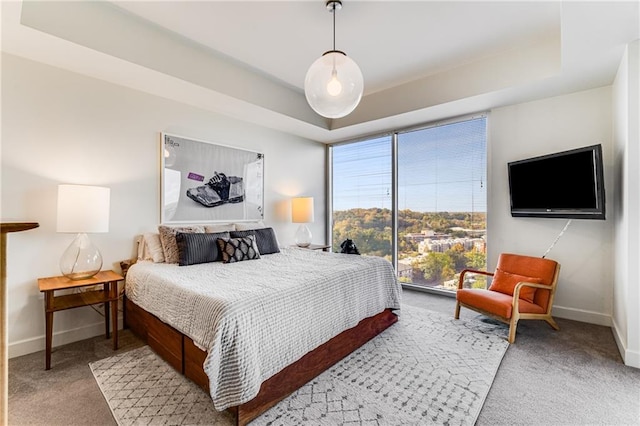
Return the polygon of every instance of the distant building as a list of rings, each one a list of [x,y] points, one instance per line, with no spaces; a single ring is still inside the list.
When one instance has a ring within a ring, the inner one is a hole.
[[[469,235],[480,237],[487,234],[485,229],[471,229],[459,227],[451,227],[450,230],[454,232],[459,231],[464,232]]]
[[[431,252],[443,253],[450,249],[455,245],[461,244],[465,251],[470,251],[473,249],[483,252],[485,251],[486,243],[483,238],[448,238],[446,239],[426,239],[418,244],[418,249],[419,253],[424,254]]]
[[[428,238],[431,238],[435,236],[435,232],[431,230],[423,230],[419,233],[409,233],[405,235],[405,239],[412,242],[419,242],[423,241]]]
[[[412,259],[402,259],[398,261],[398,267],[397,274],[398,278],[404,278],[411,282],[413,278],[413,269],[411,265]]]

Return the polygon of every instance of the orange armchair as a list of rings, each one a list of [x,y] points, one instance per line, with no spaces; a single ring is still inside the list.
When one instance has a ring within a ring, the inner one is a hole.
[[[508,342],[514,344],[518,320],[523,319],[545,320],[554,330],[560,330],[551,315],[551,311],[561,264],[551,259],[504,253],[499,257],[495,272],[491,272],[469,269],[463,270],[460,275],[456,297],[455,319],[459,319],[460,307],[463,306],[505,323],[509,324]],[[473,289],[463,288],[464,278],[467,273],[481,274],[494,277],[489,289]]]

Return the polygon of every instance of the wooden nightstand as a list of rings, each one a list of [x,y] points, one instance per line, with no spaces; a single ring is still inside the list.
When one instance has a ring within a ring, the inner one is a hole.
[[[109,338],[109,326],[110,306],[111,310],[113,337],[113,349],[116,350],[118,346],[118,322],[117,318],[119,297],[117,283],[125,278],[121,275],[110,270],[100,272],[93,277],[81,280],[71,280],[64,276],[51,277],[38,279],[39,290],[45,294],[46,338],[46,370],[50,370],[51,358],[53,323],[53,313],[62,310],[103,303],[105,304],[105,330],[106,338]],[[79,288],[94,285],[103,285],[103,289],[55,296],[55,291]]]
[[[312,250],[315,250],[330,251],[331,245],[317,244],[310,244],[310,245],[306,247],[302,247],[295,245],[293,246],[296,247]]]

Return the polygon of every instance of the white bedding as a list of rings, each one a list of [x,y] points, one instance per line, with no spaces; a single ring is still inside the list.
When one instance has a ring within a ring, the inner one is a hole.
[[[203,369],[209,378],[211,396],[216,409],[221,410],[247,402],[257,396],[261,383],[321,344],[343,331],[356,325],[362,319],[376,314],[387,308],[400,309],[401,290],[391,264],[382,258],[340,254],[295,248],[283,248],[280,253],[265,255],[260,259],[227,264],[219,262],[187,266],[141,261],[129,268],[126,278],[126,296],[139,306],[188,336],[201,348],[209,352]]]

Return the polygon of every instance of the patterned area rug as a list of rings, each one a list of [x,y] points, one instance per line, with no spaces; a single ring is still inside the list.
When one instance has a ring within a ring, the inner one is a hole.
[[[410,425],[427,424],[474,425],[508,345],[506,341],[507,330],[503,325],[476,321],[456,320],[452,317],[409,306],[403,305],[398,322],[252,422],[252,425],[297,425],[301,424],[324,425]],[[147,346],[92,363],[90,367],[119,425],[165,424],[184,425],[233,425],[233,419],[227,412],[216,412],[208,395],[169,366]]]

